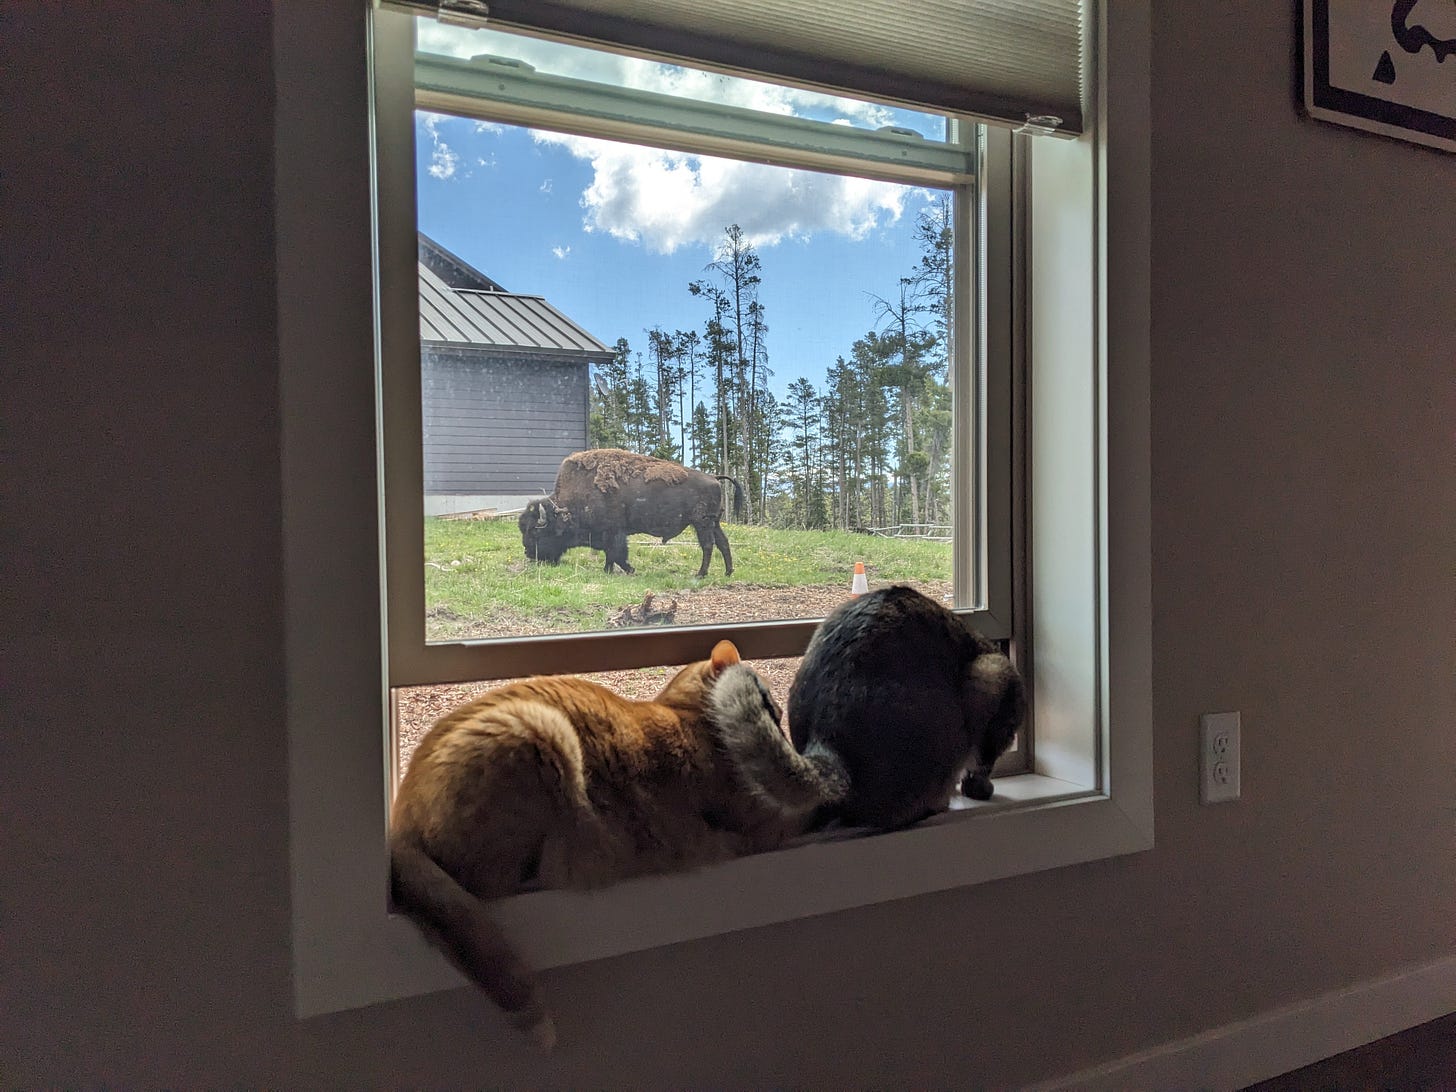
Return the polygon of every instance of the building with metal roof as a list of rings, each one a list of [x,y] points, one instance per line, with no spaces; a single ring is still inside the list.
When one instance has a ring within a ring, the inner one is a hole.
[[[419,237],[419,296],[426,515],[435,515],[487,509],[510,510],[551,491],[562,458],[588,446],[589,365],[610,362],[612,351],[540,296],[513,293],[421,233]]]

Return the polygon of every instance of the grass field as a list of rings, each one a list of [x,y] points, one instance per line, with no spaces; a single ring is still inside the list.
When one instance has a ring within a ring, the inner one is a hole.
[[[903,581],[919,585],[949,582],[952,564],[950,544],[847,533],[782,530],[735,524],[725,526],[735,561],[734,575],[724,577],[722,559],[715,550],[707,578],[695,578],[702,556],[691,529],[666,545],[642,535],[630,539],[629,560],[638,571],[633,575],[603,573],[604,554],[581,547],[568,551],[558,566],[528,562],[514,520],[425,520],[426,602],[433,638],[459,635],[461,626],[509,631],[519,623],[528,631],[600,628],[606,612],[640,600],[648,592],[669,597],[707,589],[791,589],[813,587],[848,589],[856,560],[864,562],[873,584]]]

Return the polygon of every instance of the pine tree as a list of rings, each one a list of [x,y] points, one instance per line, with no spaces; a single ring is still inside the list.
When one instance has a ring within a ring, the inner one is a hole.
[[[641,353],[633,353],[632,373],[628,391],[628,416],[627,429],[629,449],[642,454],[653,454],[656,440],[656,418],[651,391],[644,369]]]
[[[840,356],[827,372],[825,393],[822,400],[824,409],[826,457],[832,466],[834,503],[833,522],[836,527],[849,530],[861,524],[860,488],[863,477],[861,462],[863,399],[862,385],[853,368]]]
[[[709,356],[715,369],[718,402],[719,444],[725,473],[732,473],[747,485],[748,521],[753,522],[753,504],[759,482],[756,458],[762,445],[755,442],[757,412],[756,397],[761,364],[766,361],[764,309],[759,299],[761,261],[738,224],[727,227],[716,259],[707,266],[708,277],[689,283],[690,294],[707,298],[713,311],[706,330]]]
[[[589,441],[593,447],[629,447],[629,399],[631,379],[631,348],[626,338],[619,338],[614,345],[612,360],[602,365],[594,365],[589,394]]]
[[[914,236],[921,249],[919,261],[912,277],[918,302],[930,318],[929,331],[935,339],[935,351],[930,357],[938,366],[937,378],[950,385],[953,371],[949,366],[952,354],[954,322],[954,241],[952,200],[948,193],[941,192],[917,214]]]
[[[886,487],[890,449],[895,428],[891,416],[891,407],[883,383],[883,372],[894,357],[895,349],[893,342],[870,330],[864,337],[857,339],[852,348],[851,365],[862,393],[859,405],[860,418],[857,460],[867,493],[864,503],[865,522],[872,526],[886,526],[891,522]]]
[[[651,389],[652,415],[655,420],[656,433],[651,452],[658,457],[676,460],[680,457],[672,435],[674,404],[681,381],[678,365],[677,344],[674,338],[659,327],[654,327],[647,331],[651,366],[648,378]]]
[[[912,278],[922,317],[928,321],[922,328],[932,339],[924,357],[929,370],[921,411],[920,448],[928,454],[926,521],[943,524],[951,521],[952,396],[954,375],[954,325],[955,321],[953,204],[949,193],[940,192],[917,216],[914,236],[922,251]]]
[[[759,498],[759,512],[763,511],[767,505],[774,470],[782,460],[782,444],[779,427],[780,409],[778,399],[766,387],[757,391],[754,401],[754,419],[758,423],[755,434],[755,490]]]
[[[750,456],[747,471],[755,491],[763,496],[768,467],[772,466],[770,450],[777,432],[776,413],[764,406],[765,399],[773,400],[767,386],[772,373],[767,363],[767,326],[764,306],[755,298],[747,307],[748,321],[746,346],[748,367],[746,407],[748,444]]]
[[[709,377],[713,385],[713,409],[711,413],[714,429],[711,447],[714,457],[714,473],[731,473],[732,461],[729,425],[731,392],[729,384],[732,374],[733,345],[724,318],[728,309],[727,299],[711,285],[705,287],[703,282],[694,282],[689,286],[692,294],[705,296],[713,309],[705,325],[703,340]]]
[[[921,486],[929,467],[929,456],[920,451],[915,420],[916,404],[924,400],[933,376],[933,366],[927,358],[935,342],[934,335],[920,327],[918,320],[924,315],[925,306],[916,300],[914,278],[900,278],[897,299],[891,301],[876,296],[876,310],[887,327],[884,341],[890,357],[898,358],[897,363],[883,367],[881,373],[882,382],[897,389],[902,428],[899,453],[899,474],[908,487],[910,523],[922,523],[920,500]]]
[[[798,526],[808,529],[821,529],[827,524],[827,507],[824,500],[822,456],[822,429],[823,406],[820,396],[808,379],[800,377],[788,386],[783,420],[790,431],[791,473],[794,479],[795,511]]]
[[[715,464],[713,454],[715,443],[716,430],[706,404],[699,402],[693,409],[690,431],[690,443],[696,454],[692,465],[696,468],[711,473],[719,473],[719,467]]]
[[[674,348],[679,364],[678,394],[679,402],[680,443],[684,465],[700,466],[702,453],[697,443],[696,430],[690,427],[688,415],[683,412],[683,395],[686,386],[686,406],[693,410],[697,407],[697,382],[699,375],[699,362],[702,340],[698,332],[677,330],[674,334]]]

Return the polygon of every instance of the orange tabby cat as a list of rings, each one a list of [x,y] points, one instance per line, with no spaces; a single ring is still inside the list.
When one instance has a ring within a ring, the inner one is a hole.
[[[844,783],[797,754],[779,729],[780,711],[762,682],[728,641],[720,641],[708,660],[683,667],[653,701],[633,702],[587,680],[568,677],[537,677],[491,691],[443,717],[422,740],[399,787],[392,812],[390,841],[394,902],[546,1050],[555,1042],[554,1027],[530,968],[511,948],[481,902],[530,887],[591,888],[636,875],[685,869],[775,847],[807,830],[818,809],[843,795]]]

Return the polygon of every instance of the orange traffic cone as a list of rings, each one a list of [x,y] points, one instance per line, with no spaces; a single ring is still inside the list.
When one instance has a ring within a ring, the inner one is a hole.
[[[851,596],[858,596],[868,591],[867,579],[865,569],[863,562],[856,562],[852,581]]]

